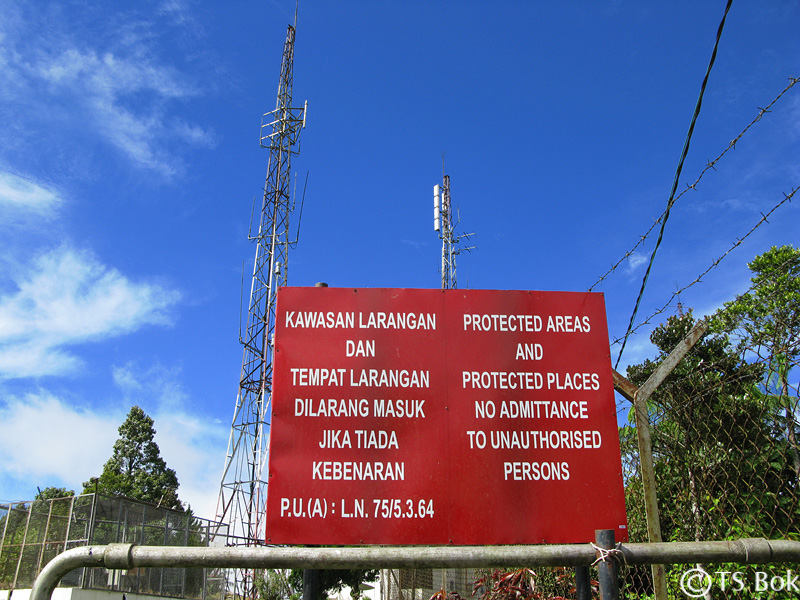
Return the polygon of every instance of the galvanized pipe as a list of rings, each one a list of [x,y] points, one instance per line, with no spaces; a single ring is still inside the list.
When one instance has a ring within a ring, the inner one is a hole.
[[[44,600],[50,600],[53,591],[63,577],[74,569],[85,567],[105,567],[105,554],[107,547],[103,546],[83,546],[68,550],[58,555],[53,559],[42,569],[34,582],[31,593],[31,598],[40,598]]]
[[[130,569],[138,567],[183,567],[260,569],[271,568],[341,569],[358,568],[426,568],[487,567],[512,565],[541,566],[572,566],[592,564],[598,557],[597,551],[589,544],[568,545],[486,546],[306,548],[276,547],[172,547],[138,546],[134,544],[112,544],[105,546],[88,546],[71,549],[57,556],[44,567],[33,585],[30,600],[49,600],[60,579],[74,569],[82,567],[104,567],[108,569]],[[772,562],[800,562],[800,541],[753,539],[731,541],[620,544],[618,548],[626,564],[726,563],[761,564]]]
[[[601,600],[619,600],[620,594],[618,579],[618,566],[617,561],[610,554],[603,557],[597,566],[600,595]],[[595,539],[597,547],[610,551],[615,551],[615,534],[614,530],[606,529],[595,531]]]

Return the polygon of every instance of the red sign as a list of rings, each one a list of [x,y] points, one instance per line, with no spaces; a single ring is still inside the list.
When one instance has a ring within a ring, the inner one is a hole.
[[[620,453],[604,301],[600,293],[469,290],[282,288],[278,294],[274,360],[266,538],[268,543],[341,545],[364,544],[471,544],[578,543],[593,541],[595,529],[615,529],[617,540],[627,540]]]

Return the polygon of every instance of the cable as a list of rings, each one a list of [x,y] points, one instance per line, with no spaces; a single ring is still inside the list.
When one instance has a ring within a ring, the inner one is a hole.
[[[768,222],[768,218],[779,208],[786,203],[791,201],[795,194],[800,190],[800,185],[791,190],[789,194],[784,194],[784,198],[780,201],[770,210],[766,214],[761,212],[761,219],[743,236],[737,239],[727,251],[722,255],[715,259],[707,269],[688,284],[674,292],[672,294],[665,304],[631,330],[631,334],[644,325],[650,324],[653,318],[665,312],[669,307],[674,299],[694,285],[701,282],[704,276],[719,265],[721,261],[727,257],[731,252],[739,246],[759,227],[763,224]],[[622,338],[614,340],[611,344],[612,346],[621,342]]]
[[[756,116],[739,134],[736,138],[729,142],[728,146],[714,159],[707,163],[694,182],[679,193],[674,199],[673,204],[683,196],[688,190],[695,190],[706,172],[712,169],[716,170],[715,166],[730,150],[735,148],[737,143],[741,140],[751,127],[760,121],[765,114],[771,112],[771,107],[787,92],[796,84],[800,82],[800,77],[790,77],[788,85],[764,108],[760,108]],[[664,217],[664,211],[660,216],[656,219],[644,235],[640,236],[635,245],[628,251],[602,275],[595,282],[587,291],[592,291],[603,282],[627,259],[632,256],[639,246],[645,242],[657,225],[659,225]]]
[[[674,202],[675,194],[685,159],[687,155],[694,127],[701,108],[704,93],[716,56],[719,43],[727,15],[733,0],[728,0],[725,10],[718,29],[714,46],[707,70],[702,83],[701,88],[691,121],[674,179],[670,195],[661,225],[657,241],[650,258],[626,333],[615,366],[618,367],[620,361],[626,345],[627,340],[633,327],[655,257],[661,243],[671,207]]]

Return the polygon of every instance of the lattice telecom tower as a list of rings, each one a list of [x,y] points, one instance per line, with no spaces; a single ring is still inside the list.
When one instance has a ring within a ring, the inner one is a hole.
[[[472,251],[476,246],[458,247],[460,240],[470,238],[475,233],[468,233],[456,235],[454,231],[461,219],[456,210],[457,216],[454,223],[450,194],[450,175],[443,175],[443,184],[434,186],[434,229],[439,233],[439,237],[442,241],[441,272],[441,289],[457,289],[456,264],[456,256],[462,251]]]
[[[273,338],[275,322],[275,302],[278,289],[287,282],[288,250],[296,242],[289,238],[289,221],[295,205],[290,193],[290,164],[300,132],[304,128],[307,103],[301,108],[292,108],[293,62],[296,26],[289,25],[284,46],[276,108],[262,117],[259,144],[270,151],[257,234],[252,234],[252,222],[249,239],[256,243],[256,248],[245,336],[240,338],[244,348],[241,376],[217,507],[217,519],[228,526],[228,544],[253,546],[262,544],[265,537],[264,525],[268,471],[267,466],[271,403]],[[236,586],[228,592],[239,598],[256,598],[253,575],[250,571],[236,571],[227,582]]]

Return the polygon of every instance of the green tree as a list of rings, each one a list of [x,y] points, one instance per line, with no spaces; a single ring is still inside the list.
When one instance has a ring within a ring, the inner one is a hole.
[[[320,599],[325,598],[329,595],[336,594],[346,587],[350,587],[352,599],[361,597],[360,584],[377,580],[379,573],[378,569],[363,570],[359,569],[329,569],[327,570],[319,570],[319,587]],[[303,590],[303,569],[293,569],[288,578],[291,587],[296,590]]]
[[[773,502],[783,501],[791,496],[786,485],[787,472],[780,458],[781,450],[756,392],[763,375],[763,365],[746,362],[731,344],[726,335],[706,335],[699,341],[648,400],[651,423],[651,440],[658,490],[662,534],[665,540],[675,541],[721,539],[742,534],[765,535],[790,528],[791,513],[771,510]],[[660,351],[656,358],[628,368],[628,377],[635,385],[641,385],[675,346],[684,338],[695,322],[690,312],[669,319],[654,330],[651,340]],[[629,508],[642,513],[639,481],[631,480],[629,487]],[[635,436],[622,432],[623,446],[635,444]]]
[[[41,501],[71,497],[75,495],[74,490],[68,490],[63,487],[55,487],[51,486],[46,488],[43,490],[37,488],[37,493],[34,500],[37,501]]]
[[[762,387],[766,365],[746,358],[724,333],[705,334],[647,401],[662,535],[665,541],[681,541],[751,537],[796,538],[800,531],[797,517],[799,504],[793,468],[787,458],[786,445],[764,398]],[[638,453],[635,427],[629,426],[620,429],[620,438],[626,472],[626,502],[631,540],[646,540],[642,486],[638,473]],[[651,337],[659,352],[655,358],[627,368],[628,378],[640,386],[694,325],[694,317],[689,313],[672,317],[655,329]],[[681,594],[677,583],[681,570],[678,566],[668,569],[668,587],[677,598]],[[649,573],[638,572],[637,594],[649,592]]]
[[[789,374],[798,364],[800,357],[800,250],[790,245],[772,248],[754,259],[748,266],[753,274],[751,290],[726,305],[715,315],[715,325],[718,330],[727,332],[738,340],[740,352],[767,366],[763,383],[764,401],[774,409],[780,422],[793,466],[796,481],[800,481],[800,446],[798,440],[800,401],[797,388],[793,394],[789,384]]]
[[[301,596],[300,591],[293,587],[289,580],[289,571],[285,570],[278,570],[268,569],[259,574],[255,582],[255,586],[260,600],[298,600]]]
[[[183,510],[183,506],[177,495],[179,484],[175,471],[167,467],[154,440],[155,433],[154,422],[139,406],[133,406],[125,421],[119,428],[120,438],[114,443],[112,457],[105,463],[101,477],[84,482],[84,493],[90,493],[95,491],[109,495],[117,495],[177,510]]]

